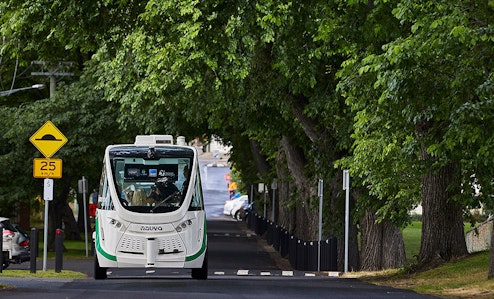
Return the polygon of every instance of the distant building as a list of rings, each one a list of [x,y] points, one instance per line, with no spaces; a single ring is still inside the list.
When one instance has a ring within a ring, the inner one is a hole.
[[[416,208],[411,211],[410,212],[411,215],[422,215],[422,205],[418,205]]]
[[[231,149],[231,146],[226,146],[222,144],[222,140],[220,137],[216,136],[212,136],[211,139],[211,141],[208,146],[208,150],[213,153],[213,156],[215,153],[222,154],[229,153]]]

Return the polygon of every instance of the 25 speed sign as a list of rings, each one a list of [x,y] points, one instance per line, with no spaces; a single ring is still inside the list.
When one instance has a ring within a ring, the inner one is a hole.
[[[33,162],[33,176],[36,178],[62,178],[62,159],[39,158],[35,158]]]

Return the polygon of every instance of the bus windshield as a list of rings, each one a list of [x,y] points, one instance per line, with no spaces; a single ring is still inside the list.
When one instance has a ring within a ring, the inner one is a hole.
[[[186,198],[194,154],[193,150],[186,148],[176,148],[163,146],[151,147],[134,147],[117,147],[110,150],[110,159],[114,181],[121,204],[126,209],[133,212],[142,213],[165,213],[174,211],[178,209],[186,202]]]

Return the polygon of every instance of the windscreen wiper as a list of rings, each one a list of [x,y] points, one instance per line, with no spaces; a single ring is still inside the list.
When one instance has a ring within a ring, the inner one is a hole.
[[[173,193],[157,204],[149,211],[152,213],[153,213],[155,209],[159,207],[167,201],[181,192],[177,191]]]

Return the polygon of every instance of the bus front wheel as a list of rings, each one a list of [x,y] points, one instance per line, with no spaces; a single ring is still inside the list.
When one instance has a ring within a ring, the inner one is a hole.
[[[97,258],[97,254],[95,254],[94,265],[94,279],[98,280],[102,280],[107,278],[107,268],[101,267],[100,266]]]
[[[208,257],[207,250],[204,259],[203,264],[201,268],[193,268],[192,271],[192,278],[195,279],[202,280],[206,280],[208,277]]]

